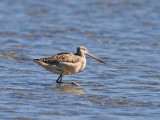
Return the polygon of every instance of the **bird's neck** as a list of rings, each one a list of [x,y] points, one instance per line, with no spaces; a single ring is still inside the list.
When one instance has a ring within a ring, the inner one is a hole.
[[[79,51],[77,51],[76,55],[83,57],[85,57],[85,55]]]

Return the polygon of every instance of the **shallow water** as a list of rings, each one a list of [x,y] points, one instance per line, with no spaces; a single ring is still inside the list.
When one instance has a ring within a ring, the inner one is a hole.
[[[0,118],[4,120],[14,119],[17,120],[52,120],[54,119],[69,120],[73,119],[78,120],[95,120],[99,119],[104,120],[133,120],[137,119],[144,120],[159,120],[160,116],[160,59],[159,55],[160,51],[160,13],[160,0],[154,0],[136,1],[126,0],[111,1],[107,0],[83,0],[79,1],[71,0],[68,1],[64,0],[55,1],[51,0],[40,1],[36,0],[32,1],[28,0],[1,0],[0,5],[0,71]],[[47,71],[32,61],[33,58],[47,57],[60,52],[76,52],[76,48],[81,45],[85,45],[90,53],[101,59],[107,63],[104,64],[92,59],[87,56],[87,66],[82,72],[72,76],[65,76],[63,79],[64,83],[74,81],[80,84],[79,87],[66,84],[60,86],[55,83],[58,76]]]

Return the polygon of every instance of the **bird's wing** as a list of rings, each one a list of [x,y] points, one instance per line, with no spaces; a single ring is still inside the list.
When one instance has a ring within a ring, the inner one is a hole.
[[[61,62],[75,63],[79,61],[80,59],[80,57],[72,53],[58,53],[57,55],[45,58],[35,59],[33,60],[37,62],[40,61],[48,64],[55,65],[59,64]]]

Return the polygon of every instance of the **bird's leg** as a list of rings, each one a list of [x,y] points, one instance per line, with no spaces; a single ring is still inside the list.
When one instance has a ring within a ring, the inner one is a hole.
[[[64,82],[62,82],[63,75],[61,73],[61,77],[59,81],[60,84]]]
[[[63,75],[63,74],[62,72],[56,81],[57,83],[61,84],[62,82],[61,83]]]
[[[60,75],[56,81],[56,83],[59,83],[60,85],[59,79],[61,79],[62,75],[61,77],[61,73]]]

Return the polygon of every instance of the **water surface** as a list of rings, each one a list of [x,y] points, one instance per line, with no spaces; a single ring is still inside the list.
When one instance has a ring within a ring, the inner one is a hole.
[[[71,0],[67,1],[63,0],[56,1],[50,0],[41,1],[37,0],[1,0],[0,5],[0,71],[0,119],[7,120],[13,119],[18,120],[52,120],[54,119],[69,120],[73,119],[78,120],[86,119],[84,120],[133,120],[137,119],[144,120],[159,120],[160,116],[160,59],[159,55],[160,51],[160,21],[160,0],[154,0],[136,1],[126,0],[113,1],[107,0],[83,0],[79,1]],[[104,64],[92,59],[87,56],[87,66],[82,72],[72,76],[65,76],[63,81],[68,82],[74,81],[80,84],[80,87],[64,84],[60,86],[55,83],[58,76],[45,70],[32,61],[33,58],[47,57],[60,52],[76,52],[76,48],[81,45],[86,46],[89,52],[107,62]]]

